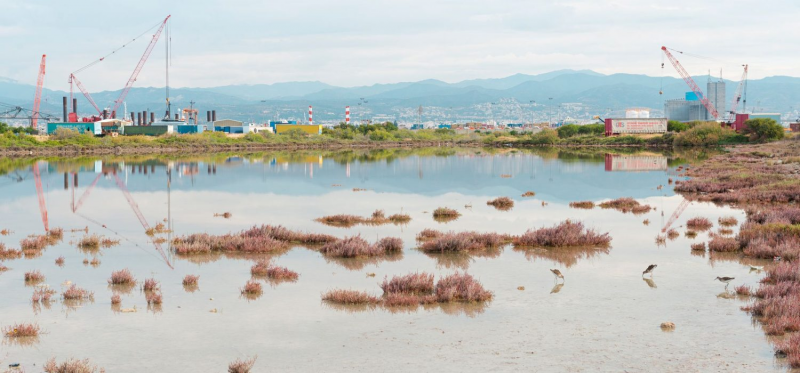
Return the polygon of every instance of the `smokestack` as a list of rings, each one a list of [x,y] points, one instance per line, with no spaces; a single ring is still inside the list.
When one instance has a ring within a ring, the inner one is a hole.
[[[210,124],[211,120],[211,112],[209,111],[207,111],[207,122],[209,122]]]
[[[179,120],[179,114],[177,113],[175,113],[175,120]]]
[[[309,125],[313,125],[313,109],[311,105],[309,105],[308,118],[308,123]]]
[[[135,125],[141,126],[142,124],[142,113],[140,112],[138,113],[137,114],[137,124]]]
[[[349,125],[350,123],[350,106],[346,106],[346,110],[345,123]]]
[[[64,190],[68,190],[69,186],[68,172],[64,172]]]
[[[78,188],[78,174],[77,172],[73,174],[73,186],[74,188]]]
[[[103,109],[102,115],[102,119],[108,119],[108,111],[107,109]]]
[[[148,119],[147,112],[145,109],[142,113],[142,125],[147,125]]]
[[[132,112],[130,114],[130,119],[132,123],[135,123],[135,114],[136,113]]]
[[[215,122],[217,121],[216,116],[216,111],[214,110],[212,110],[212,121]]]
[[[77,98],[73,98],[72,101],[73,101],[72,104],[73,109],[72,112],[76,114],[77,114]]]
[[[155,121],[155,116],[154,112],[150,112],[150,124],[154,123]]]
[[[63,98],[63,122],[67,122],[67,109],[68,111],[67,104],[67,98],[65,95]]]

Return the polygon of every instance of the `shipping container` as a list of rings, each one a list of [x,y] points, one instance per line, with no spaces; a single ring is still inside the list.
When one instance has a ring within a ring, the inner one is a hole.
[[[800,123],[791,123],[790,126],[791,131],[794,132],[800,132]]]
[[[158,136],[173,133],[173,125],[154,125],[152,126],[126,126],[122,127],[122,135],[133,135]]]
[[[732,123],[732,128],[737,132],[739,132],[743,130],[745,126],[745,122],[750,118],[749,114],[745,114],[737,113],[735,116],[735,120],[733,124]]]
[[[94,122],[82,122],[68,123],[58,122],[56,123],[47,123],[47,132],[49,135],[54,134],[56,130],[61,129],[67,129],[83,133],[89,132],[95,135],[102,135],[102,127],[100,123]]]
[[[667,129],[667,118],[607,118],[605,121],[605,135],[609,136],[617,134],[649,134],[666,133]]]
[[[282,124],[278,123],[275,128],[277,134],[281,134],[293,129],[299,129],[306,133],[313,134],[321,134],[323,125],[300,125]]]
[[[667,158],[664,156],[635,156],[612,154],[605,154],[605,171],[609,172],[612,171],[666,171],[668,168]]]

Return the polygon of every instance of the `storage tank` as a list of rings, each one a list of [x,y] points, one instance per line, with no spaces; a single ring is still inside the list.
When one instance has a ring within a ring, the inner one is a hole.
[[[609,136],[617,134],[643,134],[666,133],[667,129],[667,118],[607,118],[605,121],[605,135]]]

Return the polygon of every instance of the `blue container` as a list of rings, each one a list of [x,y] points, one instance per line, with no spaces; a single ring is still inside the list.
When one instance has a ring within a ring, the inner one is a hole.
[[[442,129],[451,129],[451,125],[447,124],[441,124],[437,126],[439,127],[437,128]]]
[[[89,132],[95,135],[99,135],[102,134],[102,128],[99,122],[98,123],[90,122],[75,122],[61,123],[58,122],[54,123],[47,123],[47,133],[52,134],[58,129],[67,129],[75,131],[81,133]]]
[[[178,125],[177,128],[177,133],[181,134],[200,133],[204,132],[205,126],[201,125]]]
[[[698,101],[699,99],[696,93],[694,92],[686,92],[685,95],[685,100],[688,101]]]

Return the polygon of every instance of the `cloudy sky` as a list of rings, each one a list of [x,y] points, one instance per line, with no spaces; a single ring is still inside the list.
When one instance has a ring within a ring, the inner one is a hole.
[[[710,68],[716,76],[722,67],[724,77],[738,80],[743,62],[751,64],[751,78],[778,75],[800,76],[800,34],[797,27],[800,5],[798,0],[743,1],[739,0],[618,0],[614,1],[462,0],[296,0],[292,1],[222,0],[169,1],[145,0],[114,2],[95,0],[64,1],[52,0],[0,0],[0,44],[5,52],[0,67],[0,76],[34,85],[41,53],[48,55],[46,88],[67,89],[68,74],[112,51],[171,15],[172,51],[171,86],[195,87],[316,80],[345,87],[433,78],[451,82],[468,79],[501,77],[517,73],[535,74],[560,69],[590,69],[604,73],[636,73],[661,76],[661,44],[707,58],[681,57],[681,61],[693,75],[704,75]],[[150,39],[145,36],[78,76],[90,91],[120,89],[124,86]],[[160,40],[135,86],[164,86],[165,50]],[[668,64],[664,74],[678,76]]]

